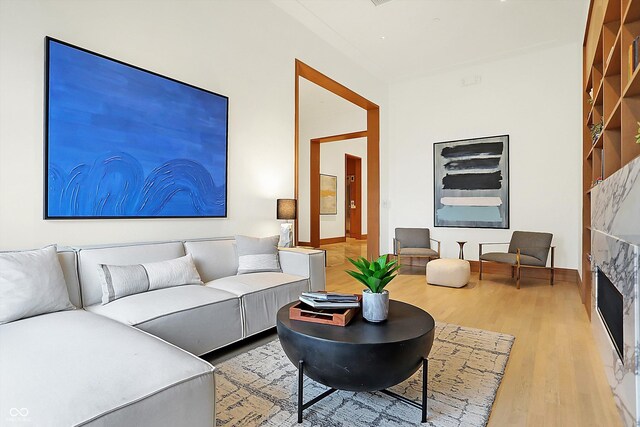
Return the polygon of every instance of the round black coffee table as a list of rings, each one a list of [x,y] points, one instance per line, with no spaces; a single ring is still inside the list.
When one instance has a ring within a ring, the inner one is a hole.
[[[427,357],[433,344],[435,323],[431,315],[422,309],[402,302],[391,300],[388,320],[382,323],[370,323],[364,320],[360,312],[353,318],[350,324],[344,327],[307,322],[289,319],[289,309],[295,302],[282,307],[277,314],[277,332],[285,354],[298,368],[298,422],[302,422],[302,411],[309,407],[337,390],[362,391],[380,391],[422,409],[422,422],[426,422],[427,398]],[[421,404],[385,389],[406,380],[423,366],[423,391]],[[303,374],[331,388],[307,403],[303,403]]]

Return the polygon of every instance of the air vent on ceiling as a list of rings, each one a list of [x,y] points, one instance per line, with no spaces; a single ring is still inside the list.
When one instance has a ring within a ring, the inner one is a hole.
[[[371,0],[371,1],[374,5],[375,6],[379,6],[385,3],[387,3],[391,1],[392,0]]]

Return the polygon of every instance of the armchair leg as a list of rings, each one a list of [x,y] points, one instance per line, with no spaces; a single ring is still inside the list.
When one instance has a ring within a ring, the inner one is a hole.
[[[482,280],[483,268],[483,263],[481,258],[479,261],[479,280]]]
[[[554,281],[555,271],[554,267],[551,267],[550,272],[550,285],[554,286]]]
[[[513,266],[511,266],[511,278],[514,278],[515,276],[515,267]]]
[[[516,279],[517,289],[520,289],[520,285],[521,271],[520,265],[517,265],[517,272]]]

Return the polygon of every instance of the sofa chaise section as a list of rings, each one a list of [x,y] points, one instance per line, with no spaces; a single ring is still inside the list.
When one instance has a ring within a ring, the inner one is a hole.
[[[185,351],[134,328],[82,310],[75,310],[45,314],[0,325],[0,424],[6,420],[13,408],[22,411],[19,420],[35,426],[170,426],[183,425],[186,419],[192,426],[213,426],[215,421],[214,398],[214,370],[211,365]]]
[[[240,302],[235,294],[199,285],[189,285],[160,289],[127,296],[102,305],[102,289],[98,271],[99,264],[128,265],[171,260],[185,255],[183,242],[168,242],[164,243],[140,244],[78,249],[78,269],[84,309],[136,327],[159,337],[196,355],[201,355],[223,346],[239,340],[243,338]]]

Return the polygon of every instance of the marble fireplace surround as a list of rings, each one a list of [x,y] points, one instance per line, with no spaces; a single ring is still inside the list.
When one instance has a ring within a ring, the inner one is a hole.
[[[640,377],[639,373],[640,351],[640,302],[639,298],[640,234],[640,158],[637,158],[594,188],[591,192],[591,249],[592,293],[591,297],[592,327],[603,361],[606,375],[625,426],[640,426]],[[603,271],[623,297],[623,340],[622,359],[620,358],[597,310],[597,268]]]

